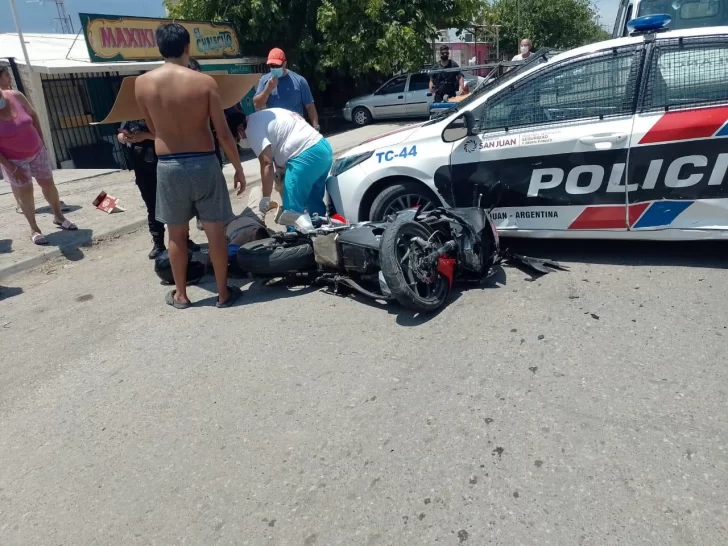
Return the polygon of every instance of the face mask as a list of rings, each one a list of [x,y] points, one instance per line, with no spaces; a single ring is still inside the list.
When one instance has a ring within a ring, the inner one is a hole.
[[[520,50],[521,52],[521,54],[527,54],[530,48],[527,46],[521,46]]]
[[[449,59],[449,54],[441,54],[441,60],[445,61]]]
[[[4,96],[0,96],[0,109],[4,109],[7,105],[7,100]]]
[[[270,72],[272,76],[276,78],[280,78],[283,74],[284,69],[282,67],[278,68],[272,68]]]

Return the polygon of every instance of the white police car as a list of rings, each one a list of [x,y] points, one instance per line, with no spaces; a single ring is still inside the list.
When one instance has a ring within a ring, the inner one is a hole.
[[[406,127],[355,147],[335,162],[326,187],[334,209],[351,221],[380,219],[394,211],[419,205],[482,206],[489,187],[500,181],[506,189],[493,213],[501,234],[541,237],[676,239],[720,238],[728,236],[728,26],[660,32],[670,17],[656,15],[631,20],[634,35],[580,47],[553,57],[537,56],[472,96],[438,119]]]

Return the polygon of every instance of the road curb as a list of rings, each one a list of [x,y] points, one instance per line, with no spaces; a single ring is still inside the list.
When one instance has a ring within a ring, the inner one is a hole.
[[[119,237],[133,232],[147,225],[147,218],[125,224],[109,230],[98,235],[82,236],[79,240],[53,248],[36,256],[18,262],[9,266],[0,269],[0,278],[6,278],[39,266],[58,257],[68,254],[83,247],[87,247],[110,238]]]
[[[39,266],[54,259],[84,247],[92,246],[94,244],[108,239],[130,234],[146,226],[147,220],[145,215],[143,218],[121,225],[97,235],[90,235],[70,243],[53,248],[36,256],[18,262],[6,267],[0,268],[0,278],[6,278]],[[357,144],[335,152],[336,157],[360,145]],[[247,187],[251,188],[261,183],[261,179],[248,180]],[[232,189],[228,191],[231,196],[236,195],[236,190]],[[113,173],[106,173],[98,176],[102,177]]]

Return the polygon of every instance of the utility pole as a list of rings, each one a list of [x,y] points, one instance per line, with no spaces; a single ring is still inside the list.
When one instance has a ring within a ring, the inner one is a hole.
[[[15,0],[9,0],[11,10],[23,53],[25,62],[29,73],[32,71],[29,56],[26,48],[24,39],[21,28],[19,22],[16,9]]]
[[[72,21],[66,12],[64,4],[64,0],[55,0],[58,16],[58,20],[60,24],[60,29],[63,34],[75,34]]]
[[[521,35],[520,14],[520,0],[516,0],[517,10],[517,35],[518,33],[517,40],[517,48],[516,50],[518,54],[520,51],[520,42],[522,39]]]

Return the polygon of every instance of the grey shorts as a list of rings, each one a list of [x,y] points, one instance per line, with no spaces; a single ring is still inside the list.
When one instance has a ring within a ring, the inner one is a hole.
[[[175,154],[158,157],[157,173],[156,220],[169,225],[178,225],[187,224],[196,215],[202,222],[217,223],[226,223],[234,217],[226,181],[214,152]]]

